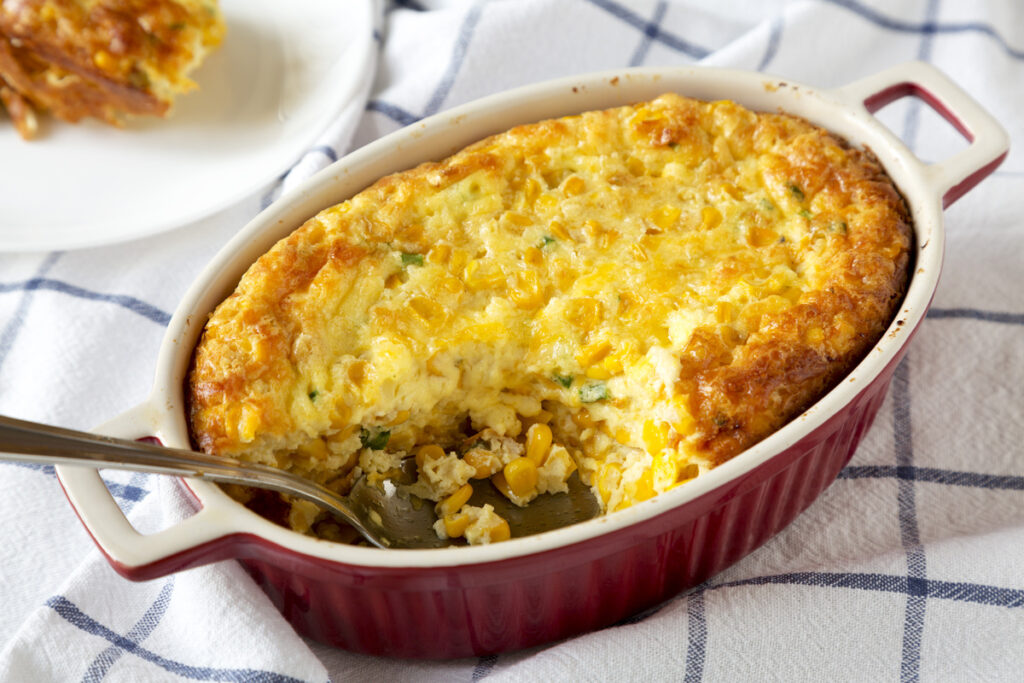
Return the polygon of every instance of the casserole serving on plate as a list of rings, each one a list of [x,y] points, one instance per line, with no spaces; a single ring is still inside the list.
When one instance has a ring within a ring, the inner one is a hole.
[[[132,529],[94,472],[61,466],[59,477],[84,524],[117,570],[132,578],[149,578],[218,559],[237,557],[298,629],[325,642],[368,653],[418,657],[451,657],[521,648],[610,624],[702,581],[744,556],[786,525],[829,484],[850,456],[877,411],[892,373],[929,304],[937,282],[942,250],[941,210],[997,166],[1008,146],[1000,126],[931,66],[908,64],[837,90],[819,91],[751,73],[690,68],[624,71],[551,82],[491,97],[427,120],[373,143],[331,166],[258,217],[223,250],[187,294],[168,329],[151,400],[98,430],[128,437],[155,436],[168,445],[188,446],[189,438],[182,387],[205,317],[234,289],[240,277],[258,257],[316,213],[349,198],[387,174],[444,157],[473,142],[516,125],[648,100],[668,91],[703,100],[729,99],[758,112],[782,111],[805,119],[874,154],[906,201],[914,231],[913,274],[893,321],[859,364],[818,402],[767,438],[692,481],[607,516],[572,527],[484,546],[412,551],[383,550],[325,542],[278,526],[245,509],[213,485],[189,481],[200,508],[196,515],[158,534],[143,537]],[[870,114],[886,103],[911,93],[923,98],[973,141],[965,151],[938,164],[922,164]]]

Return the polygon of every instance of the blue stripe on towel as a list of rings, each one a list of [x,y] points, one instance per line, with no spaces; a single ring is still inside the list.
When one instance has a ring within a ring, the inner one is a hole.
[[[651,24],[627,7],[611,0],[586,0],[591,4],[603,10],[632,27],[645,32],[651,30],[650,38],[672,49],[698,59],[708,56],[711,51],[688,41],[681,37],[657,27],[649,28]]]
[[[906,466],[864,465],[860,466],[848,466],[839,473],[838,479],[897,478],[929,483],[971,488],[1024,491],[1024,476],[1016,475],[998,475],[973,472]]]
[[[480,657],[474,668],[471,676],[471,680],[476,681],[482,680],[492,673],[497,663],[498,655],[487,655]]]
[[[659,0],[656,6],[654,14],[649,23],[644,26],[643,33],[643,37],[641,41],[629,62],[629,66],[638,66],[642,64],[646,58],[655,37],[660,29],[660,25],[667,11],[667,3],[663,0]]]
[[[25,288],[17,291],[24,292],[11,319],[0,332],[0,369],[1,369],[22,327],[32,300],[34,289]],[[46,257],[40,265],[35,274],[35,278],[40,278],[48,272],[56,263],[63,254],[59,252],[53,252]],[[0,293],[6,291],[0,283]]]
[[[440,82],[433,93],[424,110],[424,117],[439,112],[449,94],[466,56],[471,38],[482,15],[482,6],[475,3],[468,12],[460,27],[449,64],[444,73]]]
[[[97,301],[115,304],[165,327],[169,323],[171,315],[146,302],[131,296],[101,293],[90,290],[58,280],[38,276],[25,281],[10,283],[0,283],[0,294],[15,291],[32,292],[40,290],[46,290],[60,293],[86,300]],[[0,361],[4,352],[4,337],[0,337]],[[14,322],[18,322],[16,313]]]
[[[1007,42],[992,26],[976,22],[956,23],[939,23],[932,18],[920,23],[914,23],[888,17],[873,9],[853,0],[823,0],[848,10],[879,27],[892,31],[906,33],[914,33],[926,35],[968,33],[979,33],[996,41],[1008,55],[1016,59],[1024,59],[1024,50],[1013,48]]]
[[[784,16],[780,14],[771,21],[770,28],[769,38],[765,53],[757,67],[756,71],[764,71],[777,54],[781,41],[784,25]]]
[[[930,598],[955,601],[1004,608],[1024,608],[1024,590],[1000,587],[982,584],[925,579],[916,579],[911,581],[909,577],[876,573],[834,572],[794,572],[784,574],[756,577],[707,586],[706,591],[746,586],[793,585],[827,588],[838,588],[889,593],[915,594]]]
[[[993,312],[969,308],[959,308],[941,309],[931,308],[927,314],[927,318],[936,320],[947,319],[965,319],[1015,325],[1024,325],[1024,313]]]
[[[703,590],[698,589],[687,597],[688,641],[686,659],[685,679],[686,683],[696,683],[703,678],[704,668],[706,657],[707,633],[707,625]]]
[[[926,593],[921,590],[910,590],[911,587],[920,587],[926,579],[926,559],[920,540],[916,512],[914,480],[910,478],[898,478],[897,506],[901,541],[906,553],[908,570],[901,675],[901,680],[916,680],[919,675],[921,641],[923,633],[926,604]],[[894,431],[897,467],[902,468],[912,466],[913,452],[910,395],[909,361],[906,357],[896,369],[892,386],[894,405]]]
[[[58,595],[50,598],[46,604],[70,624],[83,631],[106,640],[127,653],[149,662],[175,675],[194,680],[217,681],[241,681],[257,683],[281,683],[294,681],[298,683],[298,679],[272,672],[253,669],[228,669],[194,666],[166,658],[142,647],[132,639],[118,634],[82,612],[78,607],[63,596]]]
[[[420,117],[397,106],[380,100],[370,100],[366,106],[367,110],[383,114],[397,123],[403,126],[410,125],[420,120]]]
[[[174,587],[174,577],[172,576],[165,583],[155,601],[126,635],[126,638],[136,643],[141,642],[149,636],[160,622],[167,610]],[[98,655],[89,667],[82,679],[83,683],[96,683],[104,678],[112,665],[126,652],[116,645],[111,645]]]

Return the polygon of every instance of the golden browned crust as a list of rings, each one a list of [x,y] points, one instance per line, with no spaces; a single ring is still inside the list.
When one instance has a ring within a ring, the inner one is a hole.
[[[220,42],[225,28],[215,0],[3,0],[0,4],[0,81],[34,106],[70,123],[91,116],[118,126],[127,115],[166,115],[174,97],[195,87],[188,74],[210,50]],[[16,121],[24,120],[18,112],[10,112]]]
[[[233,294],[211,315],[195,354],[187,388],[191,432],[200,448],[289,468],[326,482],[350,482],[355,467],[370,468],[383,456],[404,457],[426,444],[440,444],[452,460],[449,483],[432,483],[442,498],[467,479],[489,477],[522,454],[529,425],[546,423],[609,510],[624,507],[699,475],[773,432],[820,397],[867,352],[889,324],[906,285],[911,238],[907,206],[872,156],[793,116],[753,113],[731,102],[706,103],[667,94],[652,102],[522,126],[472,145],[450,158],[381,179],[357,196],[314,217],[253,264]],[[466,452],[465,435],[484,430],[497,459],[492,467]]]

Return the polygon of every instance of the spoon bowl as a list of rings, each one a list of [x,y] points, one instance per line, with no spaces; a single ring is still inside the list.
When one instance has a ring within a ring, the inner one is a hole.
[[[383,480],[380,485],[368,483],[366,477],[360,477],[346,497],[322,485],[282,469],[184,449],[168,448],[152,443],[114,438],[0,416],[0,458],[48,464],[67,464],[165,474],[268,489],[297,497],[323,507],[352,527],[369,543],[379,548],[412,549],[459,545],[460,541],[439,538],[432,527],[436,519],[432,503],[408,493],[404,488],[416,474],[403,473],[401,478]],[[590,519],[600,513],[592,492],[575,477],[569,494],[544,495],[525,508],[518,508],[494,490],[478,492],[473,504],[491,504],[509,523],[514,536],[524,536]]]

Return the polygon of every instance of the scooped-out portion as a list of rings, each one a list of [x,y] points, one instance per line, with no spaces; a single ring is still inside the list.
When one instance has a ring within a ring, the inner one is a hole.
[[[902,198],[873,156],[793,116],[752,112],[732,102],[701,102],[668,93],[650,102],[525,125],[476,143],[451,157],[384,178],[355,196],[316,215],[258,260],[210,317],[196,350],[187,385],[191,434],[200,449],[295,471],[345,493],[359,476],[387,478],[415,457],[418,475],[411,492],[437,503],[437,534],[482,544],[507,539],[513,532],[493,510],[467,505],[474,486],[495,486],[517,505],[563,490],[574,470],[592,487],[605,513],[623,509],[690,481],[772,433],[812,404],[846,374],[885,331],[905,290],[911,243],[910,218]],[[258,511],[300,532],[345,541],[352,537],[312,504],[235,487],[228,492]]]

